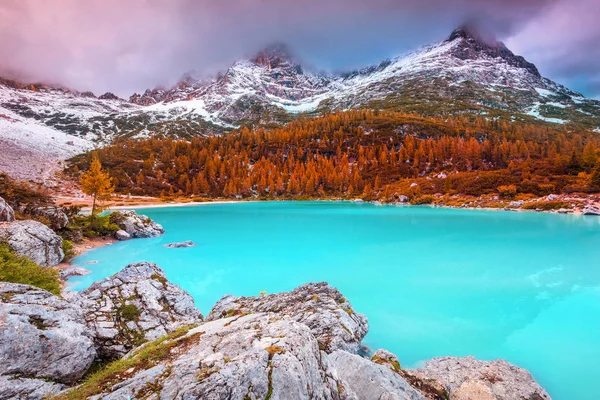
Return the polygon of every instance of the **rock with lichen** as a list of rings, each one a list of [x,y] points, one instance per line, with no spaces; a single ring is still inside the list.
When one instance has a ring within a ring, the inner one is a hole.
[[[324,351],[329,352],[340,349],[355,353],[359,351],[361,341],[368,331],[368,322],[365,316],[354,311],[349,301],[336,289],[325,283],[310,283],[300,286],[293,291],[255,297],[235,297],[231,295],[225,296],[216,303],[207,318],[209,321],[228,316],[259,312],[270,312],[289,317],[308,326]]]
[[[163,271],[155,264],[147,262],[139,262],[127,266],[117,274],[95,283],[78,295],[74,300],[85,312],[85,322],[95,334],[98,353],[101,358],[112,358],[121,356],[140,344],[167,334],[182,326],[197,323],[202,320],[202,314],[195,306],[192,297],[178,286],[168,281]]]
[[[539,385],[528,371],[513,365],[504,360],[483,361],[470,357],[439,357],[428,361],[416,371],[428,380],[435,380],[447,388],[451,398],[459,400],[475,399],[506,400],[550,400],[548,393]]]
[[[0,394],[2,399],[8,393],[24,393],[21,398],[31,398],[32,393],[46,393],[50,390],[55,390],[59,386],[44,384],[44,380],[50,383],[70,384],[82,377],[92,364],[96,356],[92,333],[83,322],[83,311],[78,307],[44,290],[26,285],[0,282],[0,372]],[[24,380],[16,378],[29,378]]]
[[[24,221],[4,222],[0,222],[0,240],[6,241],[9,246],[18,254],[28,258],[43,266],[52,266],[56,265],[62,261],[64,257],[64,253],[62,247],[63,239],[45,225],[39,222],[31,220],[22,220]]]

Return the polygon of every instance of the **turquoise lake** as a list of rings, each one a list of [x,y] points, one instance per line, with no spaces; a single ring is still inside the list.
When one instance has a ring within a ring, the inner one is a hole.
[[[600,375],[600,218],[520,212],[461,210],[422,207],[399,207],[337,202],[263,202],[146,209],[137,211],[162,224],[167,233],[159,238],[129,240],[93,250],[75,259],[73,264],[92,270],[89,276],[70,278],[72,289],[79,290],[122,269],[128,263],[144,260],[155,262],[164,269],[169,279],[191,293],[199,309],[206,315],[214,303],[225,294],[256,296],[263,290],[271,293],[289,290],[309,281],[326,281],[340,290],[351,302],[356,311],[365,314],[369,320],[369,332],[363,343],[373,349],[385,348],[397,354],[404,367],[417,367],[421,361],[438,356],[475,356],[481,359],[503,358],[530,371],[555,400],[598,399],[595,383]],[[192,239],[198,247],[169,250],[163,244]]]

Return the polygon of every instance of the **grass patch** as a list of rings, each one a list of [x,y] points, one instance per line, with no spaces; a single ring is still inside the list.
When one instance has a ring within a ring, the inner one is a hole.
[[[60,297],[61,284],[58,271],[54,269],[40,266],[33,261],[25,257],[18,255],[5,243],[0,243],[0,281],[30,285],[46,290]]]
[[[84,399],[102,393],[117,383],[129,378],[139,371],[153,367],[159,362],[168,358],[171,349],[181,344],[186,339],[182,339],[195,325],[182,327],[171,333],[145,345],[133,353],[130,357],[121,359],[110,363],[104,368],[88,376],[82,384],[67,392],[51,398],[54,400],[73,400]]]

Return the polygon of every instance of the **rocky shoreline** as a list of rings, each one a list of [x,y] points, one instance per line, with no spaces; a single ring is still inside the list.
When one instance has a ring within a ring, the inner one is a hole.
[[[398,357],[383,348],[372,353],[361,344],[369,329],[367,317],[355,311],[347,298],[327,283],[308,283],[289,292],[251,297],[223,296],[204,317],[189,294],[169,281],[160,267],[148,262],[138,262],[80,292],[63,291],[61,297],[29,285],[0,281],[0,399],[123,399],[136,398],[159,399],[360,399],[545,400],[551,398],[528,372],[503,360],[481,361],[471,357],[443,357],[432,359],[416,370],[404,369]],[[0,235],[14,251],[48,267],[58,264],[63,258],[62,239],[45,225],[35,221],[16,221],[9,205],[0,201]],[[117,239],[153,237],[164,233],[163,227],[148,218],[131,211],[123,211],[113,219],[120,229]],[[62,278],[87,272],[79,267],[62,270]],[[173,248],[192,246],[192,242],[170,243]]]
[[[168,281],[163,271],[156,264],[141,262],[129,265],[118,273],[92,285],[88,290],[61,298],[27,285],[0,283],[0,297],[4,322],[0,330],[0,398],[39,399],[46,397],[60,399],[125,399],[129,398],[170,399],[200,398],[205,399],[460,399],[537,400],[550,398],[527,371],[503,361],[478,361],[471,357],[461,358],[449,357],[433,359],[417,370],[402,369],[398,357],[384,350],[379,350],[370,358],[360,344],[368,330],[367,318],[353,309],[351,303],[337,290],[326,283],[308,283],[286,293],[236,298],[228,294],[219,300],[205,318],[195,306],[189,294]],[[93,363],[117,360],[92,373]]]

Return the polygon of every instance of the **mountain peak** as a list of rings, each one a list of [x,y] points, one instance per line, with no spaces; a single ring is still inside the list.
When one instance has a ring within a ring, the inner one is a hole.
[[[474,24],[467,23],[462,25],[453,31],[450,35],[446,41],[451,42],[460,38],[465,39],[469,41],[487,45],[488,46],[496,47],[500,47],[504,46],[503,43],[497,41],[494,35],[487,32]]]
[[[486,55],[493,58],[501,58],[510,65],[518,68],[522,68],[527,70],[538,78],[542,76],[535,65],[525,60],[522,56],[518,56],[508,49],[503,42],[499,41],[492,35],[472,24],[465,24],[453,31],[445,42],[451,42],[460,41],[457,46],[453,49],[453,55],[463,60],[476,59],[482,54]]]
[[[257,54],[251,61],[256,64],[267,67],[270,69],[279,67],[280,66],[287,66],[295,64],[290,50],[288,46],[282,43],[276,43],[268,46],[259,52]]]

